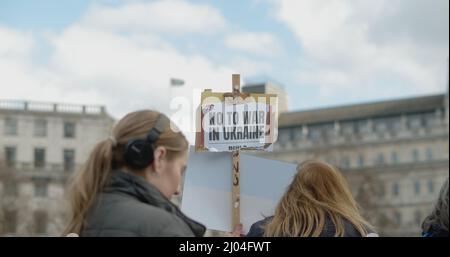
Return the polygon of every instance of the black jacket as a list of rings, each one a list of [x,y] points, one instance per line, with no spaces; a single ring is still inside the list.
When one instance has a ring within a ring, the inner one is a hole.
[[[192,220],[187,217],[155,187],[140,177],[117,170],[113,170],[111,177],[110,182],[94,203],[88,214],[87,223],[80,236],[141,236],[148,237],[171,236],[203,236],[206,229],[203,225]]]
[[[268,223],[272,218],[273,217],[268,217],[264,219],[257,222],[252,225],[247,235],[247,237],[263,237],[264,233],[264,225]],[[332,221],[327,217],[326,216],[325,221],[324,228],[322,232],[319,237],[333,237],[335,234],[335,227]],[[351,223],[346,220],[344,220],[344,226],[345,230],[344,237],[361,237],[361,234],[354,227]],[[372,231],[368,231],[368,233],[372,233]]]
[[[422,224],[422,235],[425,237],[449,237],[449,180],[448,177],[440,191],[439,197],[431,214],[426,217]]]
[[[428,228],[428,230],[422,232],[422,236],[425,237],[449,237],[449,231],[441,227],[437,224],[436,223],[434,224],[430,224]]]

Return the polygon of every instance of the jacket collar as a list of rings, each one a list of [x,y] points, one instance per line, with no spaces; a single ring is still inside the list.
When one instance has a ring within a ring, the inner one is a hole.
[[[177,216],[185,222],[192,230],[195,236],[203,236],[206,230],[205,226],[189,218],[181,212],[181,210],[161,193],[155,186],[148,182],[144,178],[119,170],[113,170],[111,175],[110,182],[104,190],[105,193],[117,192],[125,194],[137,199],[141,202],[163,209]]]

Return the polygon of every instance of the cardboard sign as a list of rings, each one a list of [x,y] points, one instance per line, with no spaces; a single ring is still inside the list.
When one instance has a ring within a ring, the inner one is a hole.
[[[230,96],[230,93],[214,93],[210,91],[203,91],[201,98],[201,112],[200,119],[201,133],[196,143],[196,149],[201,151],[224,152],[228,152],[240,150],[253,150],[268,151],[272,150],[272,143],[275,141],[277,133],[277,111],[278,99],[276,94],[241,94],[238,98]]]
[[[232,167],[231,153],[225,152],[220,153],[198,152],[191,150],[189,154],[189,164],[185,176],[181,208],[186,215],[204,224],[207,228],[222,231],[232,231],[232,200],[231,196],[232,188],[232,177],[229,173]],[[244,226],[245,234],[251,225],[255,222],[273,214],[277,203],[292,180],[296,172],[296,164],[289,163],[272,160],[241,153],[240,158],[241,171],[240,178],[240,201],[241,205],[240,212],[241,222]]]

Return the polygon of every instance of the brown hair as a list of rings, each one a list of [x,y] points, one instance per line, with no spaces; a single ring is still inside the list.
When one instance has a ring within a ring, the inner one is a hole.
[[[160,113],[148,110],[143,110],[130,113],[121,119],[114,127],[112,133],[112,139],[106,139],[98,143],[92,151],[87,161],[81,169],[74,174],[69,189],[69,199],[71,207],[71,211],[70,220],[64,231],[64,234],[73,233],[81,233],[86,221],[86,217],[89,209],[97,196],[105,186],[109,180],[110,174],[112,169],[126,167],[123,157],[123,153],[124,147],[129,140],[134,139],[145,138],[155,123]],[[164,146],[167,150],[167,158],[170,160],[188,150],[188,142],[181,132],[174,132],[173,127],[173,123],[170,129],[168,126],[161,134],[155,144],[155,146]]]
[[[346,181],[342,174],[332,166],[326,163],[319,161],[308,161],[299,165],[294,179],[278,204],[276,208],[274,217],[266,224],[264,236],[318,236],[323,232],[326,217],[330,218],[335,227],[335,236],[344,236],[345,230],[343,219],[348,220],[363,237],[367,235],[367,228],[372,228],[370,224],[360,215],[356,201],[353,198]]]
[[[449,178],[447,178],[440,191],[439,197],[437,201],[431,214],[426,217],[422,224],[422,228],[423,232],[433,232],[433,230],[440,229],[444,230],[448,232],[449,228]]]

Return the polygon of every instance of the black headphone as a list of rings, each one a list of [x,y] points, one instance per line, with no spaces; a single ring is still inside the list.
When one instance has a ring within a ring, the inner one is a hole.
[[[128,141],[125,147],[124,152],[124,158],[125,162],[130,168],[137,169],[142,169],[146,167],[152,163],[154,159],[154,144],[157,140],[166,127],[166,125],[168,122],[168,118],[164,114],[160,114],[157,119],[154,126],[150,131],[145,139],[133,139]]]

